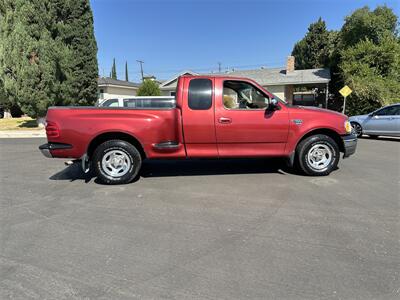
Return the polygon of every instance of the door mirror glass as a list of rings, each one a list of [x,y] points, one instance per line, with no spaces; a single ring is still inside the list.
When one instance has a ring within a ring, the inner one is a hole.
[[[267,110],[273,111],[279,109],[279,104],[278,106],[279,101],[277,99],[273,98],[272,98],[269,103],[268,108],[267,106]]]

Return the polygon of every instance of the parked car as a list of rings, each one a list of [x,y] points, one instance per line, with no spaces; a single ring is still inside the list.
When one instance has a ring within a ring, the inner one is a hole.
[[[352,126],[358,137],[360,137],[364,134],[375,138],[379,136],[400,136],[400,103],[395,104],[387,106],[377,110],[369,114],[363,115],[353,116],[349,118]]]
[[[175,104],[175,97],[167,96],[135,96],[137,97],[123,98],[115,98],[102,100],[98,105],[100,107],[122,107],[141,108],[145,108],[149,107],[154,108],[173,108]]]
[[[0,107],[0,119],[3,118],[4,118],[4,109],[1,105]]]
[[[319,108],[291,107],[275,99],[273,95],[255,82],[246,78],[215,76],[181,76],[178,80],[174,107],[163,108],[157,107],[126,107],[122,108],[104,107],[55,107],[48,110],[46,120],[47,143],[38,147],[46,157],[81,159],[83,170],[88,171],[91,165],[99,180],[107,184],[129,183],[138,175],[143,159],[227,158],[242,157],[285,157],[290,166],[297,165],[305,174],[318,176],[327,175],[337,168],[341,151],[346,158],[355,152],[357,141],[347,117],[339,113]]]

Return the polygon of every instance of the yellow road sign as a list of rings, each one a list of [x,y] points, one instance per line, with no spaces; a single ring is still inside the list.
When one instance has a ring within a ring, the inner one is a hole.
[[[346,97],[352,93],[352,91],[347,85],[345,86],[339,91],[342,96],[345,97]]]

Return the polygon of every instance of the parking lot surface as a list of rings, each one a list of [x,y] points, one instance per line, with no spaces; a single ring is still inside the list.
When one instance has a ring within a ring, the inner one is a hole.
[[[360,139],[356,155],[339,162],[339,169],[327,177],[308,177],[288,173],[280,160],[210,160],[146,162],[140,179],[131,185],[109,186],[97,184],[94,179],[83,175],[76,164],[65,168],[62,160],[46,159],[36,149],[45,139],[0,139],[0,299],[204,299],[400,299],[400,293],[400,187],[400,141],[393,139]]]

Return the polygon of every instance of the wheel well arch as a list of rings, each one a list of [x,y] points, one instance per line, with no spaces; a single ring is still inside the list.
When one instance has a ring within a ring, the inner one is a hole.
[[[108,140],[111,140],[116,139],[125,141],[130,143],[136,147],[140,153],[142,158],[142,159],[146,158],[146,154],[143,147],[139,141],[138,140],[138,139],[131,135],[123,132],[108,132],[100,134],[93,139],[91,141],[87,149],[87,153],[88,157],[92,156],[95,150],[99,145]]]
[[[319,134],[323,134],[328,136],[332,138],[337,144],[341,152],[344,152],[345,150],[343,141],[340,135],[335,131],[331,129],[325,128],[318,128],[320,129],[315,129],[308,132],[299,139],[296,145],[296,149],[300,142],[309,137],[315,135]]]

